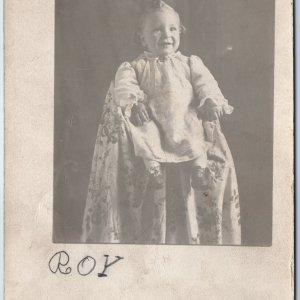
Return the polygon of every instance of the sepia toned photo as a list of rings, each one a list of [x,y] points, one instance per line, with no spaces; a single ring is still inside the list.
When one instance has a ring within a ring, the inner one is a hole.
[[[99,299],[165,299],[215,300],[294,299],[294,164],[293,5],[285,0],[71,0],[8,0],[4,2],[5,64],[5,201],[4,209],[5,247],[5,299],[62,299],[66,300]]]
[[[130,244],[219,245],[272,246],[273,115],[274,105],[274,46],[275,0],[230,1],[210,0],[165,1],[147,0],[106,1],[102,0],[77,1],[55,0],[55,67],[53,239],[53,243]]]

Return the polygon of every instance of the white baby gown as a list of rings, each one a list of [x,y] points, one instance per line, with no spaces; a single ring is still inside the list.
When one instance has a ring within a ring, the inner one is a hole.
[[[206,99],[210,98],[226,112],[231,114],[232,108],[222,94],[217,83],[199,58],[195,56],[187,57],[178,52],[168,56],[161,60],[148,52],[144,52],[131,64],[125,62],[118,69],[115,79],[115,96],[119,104],[129,117],[132,105],[142,101],[151,109],[151,120],[138,127],[130,124],[132,139],[136,156],[167,163],[171,163],[187,161],[197,158],[205,153],[210,146],[206,141],[202,121],[197,118],[197,108],[203,105]]]

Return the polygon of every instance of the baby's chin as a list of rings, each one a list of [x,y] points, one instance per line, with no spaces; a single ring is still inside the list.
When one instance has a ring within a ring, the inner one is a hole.
[[[164,56],[168,56],[173,54],[176,53],[177,49],[172,48],[172,49],[165,47],[167,48],[163,48],[159,50],[161,51],[158,51],[157,55],[162,57]]]

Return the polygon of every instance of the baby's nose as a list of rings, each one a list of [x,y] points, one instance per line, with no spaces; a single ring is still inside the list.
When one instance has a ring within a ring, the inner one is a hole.
[[[168,28],[165,28],[163,31],[163,37],[169,37],[171,32]]]

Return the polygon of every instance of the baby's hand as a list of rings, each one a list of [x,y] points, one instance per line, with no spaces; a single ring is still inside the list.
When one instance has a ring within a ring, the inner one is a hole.
[[[198,111],[198,118],[201,119],[208,121],[213,121],[219,119],[223,114],[223,108],[216,105],[211,99],[207,99],[204,104]]]
[[[130,120],[135,126],[142,126],[144,122],[146,122],[150,121],[150,119],[148,111],[146,106],[142,103],[138,103],[132,107],[132,110]]]

